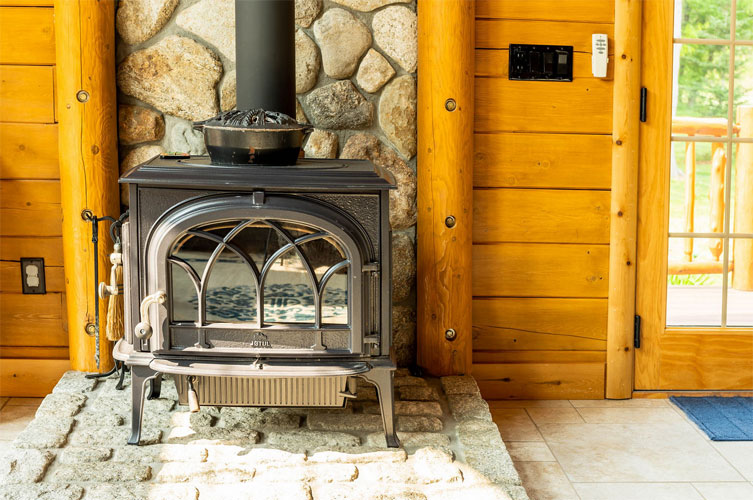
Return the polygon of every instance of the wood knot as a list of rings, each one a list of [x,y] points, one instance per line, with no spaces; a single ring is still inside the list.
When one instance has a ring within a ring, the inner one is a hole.
[[[616,145],[620,146],[622,145],[622,141],[621,140],[617,140],[616,143]]]

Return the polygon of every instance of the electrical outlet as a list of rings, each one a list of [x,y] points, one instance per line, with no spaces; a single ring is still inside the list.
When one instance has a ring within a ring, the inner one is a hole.
[[[45,275],[44,258],[20,258],[21,268],[22,290],[23,294],[45,294],[46,290]]]

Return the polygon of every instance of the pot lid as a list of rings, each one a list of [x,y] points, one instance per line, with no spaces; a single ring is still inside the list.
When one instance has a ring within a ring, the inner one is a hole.
[[[246,129],[250,128],[271,129],[295,129],[303,127],[295,119],[281,112],[269,111],[262,109],[253,109],[251,110],[232,110],[224,112],[212,118],[202,121],[194,123],[194,126],[214,126],[226,128],[242,128]]]

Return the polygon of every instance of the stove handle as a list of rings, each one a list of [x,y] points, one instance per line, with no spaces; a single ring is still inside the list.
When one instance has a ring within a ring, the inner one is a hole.
[[[135,326],[134,333],[136,337],[142,340],[146,340],[150,338],[153,332],[153,329],[149,319],[149,307],[153,304],[163,304],[166,302],[167,298],[165,291],[159,290],[153,294],[146,296],[142,301],[140,305],[140,315],[141,321]]]

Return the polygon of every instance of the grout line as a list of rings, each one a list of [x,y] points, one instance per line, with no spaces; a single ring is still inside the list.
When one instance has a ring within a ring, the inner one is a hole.
[[[702,493],[695,485],[693,482],[690,482],[691,487],[698,493],[701,498],[706,499],[706,498]]]
[[[744,482],[746,478],[745,474],[737,467],[714,445],[714,441],[711,440],[705,432],[699,428],[697,424],[690,419],[684,411],[668,399],[667,399],[669,406],[685,420],[701,437],[717,455],[742,477]]]
[[[578,499],[582,499],[577,490],[574,486],[574,482],[565,469],[559,460],[559,459],[554,453],[541,430],[540,430],[539,426],[528,413],[526,408],[526,412],[541,436],[545,444],[554,458],[555,461],[570,485],[572,490],[575,494]],[[572,408],[572,403],[568,400],[571,406]]]

